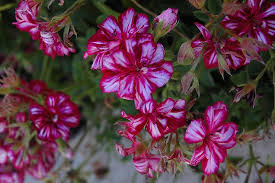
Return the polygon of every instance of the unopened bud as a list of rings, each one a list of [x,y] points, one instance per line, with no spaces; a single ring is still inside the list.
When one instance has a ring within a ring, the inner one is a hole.
[[[183,65],[191,64],[195,57],[194,56],[193,48],[191,46],[191,41],[187,41],[183,43],[180,48],[178,54],[177,59],[178,63],[185,64]]]
[[[187,95],[191,93],[195,89],[199,97],[200,95],[199,86],[199,82],[197,77],[196,76],[193,72],[189,72],[187,73],[182,77],[181,81],[181,85],[183,93]]]
[[[261,62],[263,62],[261,56],[259,54],[260,50],[261,51],[267,50],[271,48],[269,45],[264,44],[264,43],[252,38],[243,38],[240,42],[241,47],[250,58],[250,60],[256,59],[257,60]]]
[[[15,117],[15,121],[19,123],[25,123],[27,119],[26,113],[22,112],[18,112]]]
[[[158,38],[163,36],[172,30],[176,25],[177,21],[177,17],[178,9],[170,8],[168,8],[168,9],[164,11],[158,16],[154,19],[154,24],[153,28],[155,37],[157,37]]]

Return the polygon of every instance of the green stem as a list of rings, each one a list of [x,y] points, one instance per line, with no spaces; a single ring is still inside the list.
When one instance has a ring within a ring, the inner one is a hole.
[[[120,16],[119,15],[119,13],[113,10],[107,6],[103,3],[97,0],[92,0],[93,5],[101,12],[108,15],[110,14],[116,17]]]
[[[266,63],[265,67],[261,72],[256,78],[256,79],[254,80],[257,84],[258,82],[263,76],[266,71],[270,65],[270,60]]]
[[[41,71],[40,80],[43,80],[44,82],[46,73],[47,69],[48,61],[48,56],[45,55],[43,59],[43,63]]]
[[[76,1],[75,1],[73,5],[67,9],[64,13],[64,16],[70,16],[81,7],[81,6],[85,4],[86,2],[85,1],[87,0],[78,0]]]
[[[11,8],[12,8],[18,4],[14,3],[8,3],[10,4],[6,4],[2,6],[0,6],[0,12],[3,11],[7,10]]]
[[[265,181],[265,183],[268,183],[269,181],[269,172],[266,172]],[[270,162],[270,156],[269,153],[267,157],[266,166],[268,166],[269,168]]]
[[[249,160],[248,169],[247,175],[245,181],[243,182],[248,183],[252,168],[253,164],[254,158],[253,148],[251,144],[249,144],[249,150],[251,159]]]

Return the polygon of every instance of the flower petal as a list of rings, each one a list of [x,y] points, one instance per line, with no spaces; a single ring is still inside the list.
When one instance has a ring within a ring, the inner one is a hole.
[[[216,143],[223,148],[224,148],[228,149],[233,147],[236,143],[236,135],[238,131],[238,126],[236,124],[227,122],[220,126],[216,132],[210,136],[211,140]]]
[[[197,166],[205,157],[205,146],[203,143],[202,145],[196,148],[192,156],[192,158],[190,164],[190,165],[195,166]]]
[[[173,99],[169,98],[167,99],[163,102],[159,104],[156,110],[157,112],[162,113],[167,113],[171,111],[174,107],[175,105],[175,101]]]
[[[159,64],[153,66],[149,68],[148,69],[146,73],[144,73],[144,74],[149,81],[155,85],[155,86],[160,87],[164,86],[169,80],[172,76],[173,72],[173,67],[171,62],[167,61],[165,61],[158,63]]]
[[[108,72],[106,73],[104,73],[101,79],[100,83],[100,87],[103,93],[107,93],[116,92],[120,89],[119,88],[120,74]]]
[[[205,40],[210,40],[211,39],[211,35],[207,28],[202,25],[198,23],[195,23],[195,24],[200,31]]]
[[[121,38],[121,30],[117,22],[116,18],[112,16],[108,16],[103,23],[98,26],[99,28],[103,29],[105,33],[109,36],[110,39]]]
[[[136,22],[136,26],[138,30],[138,33],[146,33],[148,30],[150,26],[148,17],[146,17],[148,16],[142,13],[139,13],[137,16]]]
[[[184,138],[185,142],[190,144],[193,143],[197,143],[203,141],[206,135],[206,129],[205,127],[202,119],[197,119],[199,120],[193,120],[189,125],[187,128]]]
[[[209,153],[207,157],[203,159],[201,165],[202,165],[202,169],[204,173],[204,174],[209,175],[217,172],[219,167],[219,163],[218,159],[212,149],[208,149],[210,147],[206,146],[207,151],[209,151]]]
[[[225,104],[217,103],[213,105],[208,107],[205,112],[204,116],[209,133],[210,132],[212,132],[218,129],[215,129],[220,126],[222,122],[223,122],[227,119],[228,115],[228,113],[227,109],[224,108]]]

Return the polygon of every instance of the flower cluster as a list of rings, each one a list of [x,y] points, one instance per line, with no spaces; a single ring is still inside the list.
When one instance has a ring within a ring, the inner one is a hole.
[[[1,89],[5,89],[5,93],[1,101],[0,126],[0,182],[11,183],[23,183],[26,172],[37,179],[45,178],[56,163],[55,155],[58,150],[60,151],[58,144],[61,139],[69,140],[69,131],[71,127],[76,127],[79,122],[79,114],[78,107],[71,101],[69,96],[63,93],[54,91],[48,88],[46,83],[40,80],[33,80],[29,82],[20,79],[11,68],[6,70],[6,75],[1,80]]]
[[[64,17],[58,21],[53,24],[51,22],[47,22],[41,21],[37,19],[40,9],[40,3],[36,1],[32,0],[21,0],[16,9],[16,22],[14,23],[19,30],[26,32],[30,34],[33,40],[39,40],[40,44],[39,49],[43,50],[44,54],[52,57],[53,59],[56,55],[60,56],[69,55],[70,52],[74,53],[75,49],[70,46],[70,45],[63,42],[58,34],[58,29],[60,30],[63,25],[68,21],[68,17]]]
[[[172,76],[173,72],[172,62],[168,61],[164,61],[165,52],[163,46],[159,43],[154,43],[154,36],[148,32],[149,26],[149,21],[146,15],[142,14],[137,14],[131,7],[116,19],[112,16],[107,17],[105,21],[97,27],[99,27],[99,31],[88,40],[87,49],[84,55],[84,59],[91,55],[96,55],[91,69],[99,69],[103,74],[102,78],[100,82],[100,87],[103,93],[116,93],[118,97],[128,100],[134,100],[136,108],[140,113],[135,116],[128,115],[124,112],[121,113],[123,117],[129,120],[129,122],[121,122],[120,124],[125,127],[124,132],[120,131],[121,135],[131,140],[134,145],[128,150],[117,144],[117,148],[120,153],[125,156],[135,154],[137,145],[136,136],[145,128],[156,142],[169,133],[175,132],[177,128],[182,127],[185,123],[185,101],[181,100],[175,101],[169,98],[160,104],[157,104],[152,97],[157,88],[164,86]],[[160,158],[146,150],[144,152],[133,157],[133,161],[138,172],[153,177],[152,171],[157,171],[157,166]],[[175,26],[177,10],[171,9],[171,13],[164,12],[165,15],[159,16],[156,22],[162,22],[166,32],[171,30]],[[170,13],[173,18],[169,19]],[[173,20],[172,24],[169,20]]]
[[[199,23],[195,23],[197,27],[201,32],[202,38],[198,37],[192,41],[191,45],[194,50],[195,57],[200,57],[204,56],[204,61],[206,68],[210,69],[211,68],[219,67],[220,71],[226,70],[228,73],[230,68],[235,70],[250,63],[251,60],[256,59],[262,61],[259,55],[260,51],[269,49],[275,39],[275,28],[273,20],[275,16],[275,4],[267,1],[247,0],[245,7],[237,4],[233,4],[227,5],[232,7],[238,6],[238,8],[232,12],[225,10],[226,16],[220,23],[225,30],[226,35],[214,31],[212,36],[208,29]],[[226,8],[230,10],[230,7]]]
[[[103,93],[116,93],[118,98],[129,100],[134,100],[135,106],[138,111],[137,116],[129,115],[122,111],[120,115],[130,121],[124,122],[117,122],[123,129],[117,131],[119,135],[129,140],[133,144],[127,148],[120,144],[116,143],[116,150],[123,156],[128,156],[133,155],[133,164],[138,172],[152,178],[154,172],[160,172],[169,171],[169,167],[175,168],[176,164],[183,162],[195,166],[202,160],[203,169],[204,173],[208,175],[217,172],[219,164],[223,162],[226,156],[226,149],[233,147],[236,143],[237,124],[232,123],[224,123],[228,115],[227,107],[224,103],[220,102],[208,107],[205,113],[205,125],[202,119],[198,120],[193,120],[188,127],[184,138],[187,143],[194,143],[203,142],[202,145],[196,148],[191,160],[186,159],[188,155],[182,152],[179,147],[178,136],[177,130],[186,125],[187,109],[185,100],[182,99],[176,100],[169,98],[159,104],[153,99],[152,95],[156,89],[165,85],[171,77],[173,73],[173,68],[171,62],[163,60],[165,53],[163,46],[159,43],[155,43],[155,36],[164,35],[174,27],[177,21],[175,17],[177,14],[177,9],[168,9],[155,19],[156,29],[164,31],[160,34],[155,33],[154,35],[147,32],[149,28],[149,22],[147,17],[143,14],[137,14],[131,7],[116,19],[112,16],[107,17],[105,21],[97,27],[100,29],[88,40],[87,50],[84,54],[84,58],[95,54],[92,69],[97,69],[101,71],[103,75],[100,83],[100,87]],[[240,48],[240,43],[235,39],[229,38],[218,43],[212,37],[208,30],[200,24],[196,24],[202,33],[204,39],[197,38],[191,44],[195,51],[197,58],[201,52],[206,51],[205,64],[208,68],[218,67],[218,52],[224,55],[229,66],[234,69],[249,63],[249,61]],[[146,139],[142,134],[144,128],[152,137]],[[172,143],[172,134],[176,134],[175,143]],[[170,150],[171,142],[175,149]],[[169,140],[165,137],[170,134]]]
[[[246,5],[238,11],[231,15],[226,16],[221,23],[223,27],[232,31],[236,34],[241,37],[246,35],[251,38],[254,38],[266,44],[271,45],[275,39],[275,27],[274,23],[275,13],[275,3],[271,1],[270,2],[266,0],[261,1],[257,0],[247,0]]]

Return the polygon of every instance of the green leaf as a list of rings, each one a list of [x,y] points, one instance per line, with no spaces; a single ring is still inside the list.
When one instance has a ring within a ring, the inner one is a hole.
[[[240,73],[232,75],[231,79],[234,84],[237,85],[237,86],[242,84],[247,83],[248,79],[247,77],[247,73],[245,71],[241,71]]]
[[[121,110],[122,110],[126,112],[126,114],[134,115],[138,114],[137,113],[135,106],[134,101],[125,100],[121,99],[120,101],[121,105]]]
[[[222,7],[222,3],[221,0],[208,0],[208,8],[211,13],[217,14],[221,11]]]
[[[195,11],[193,12],[194,16],[205,23],[208,23],[209,21],[209,17],[205,14],[202,12],[198,10],[199,11]]]

